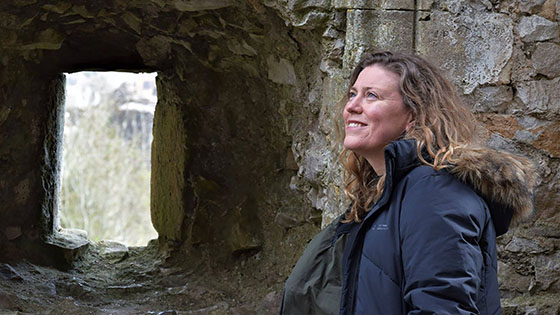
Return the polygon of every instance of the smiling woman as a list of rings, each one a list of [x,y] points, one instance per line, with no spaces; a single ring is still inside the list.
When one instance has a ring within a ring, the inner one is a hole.
[[[346,173],[345,191],[351,202],[349,210],[311,241],[286,284],[283,307],[284,314],[303,314],[310,309],[319,314],[500,314],[500,306],[497,273],[496,236],[507,232],[510,223],[530,214],[532,210],[532,194],[536,181],[534,165],[525,158],[474,144],[475,119],[454,93],[454,89],[436,67],[417,55],[384,52],[367,54],[352,73],[343,114],[345,125],[344,149],[341,155]],[[298,305],[306,305],[303,313]]]
[[[412,112],[404,104],[399,91],[399,76],[385,69],[381,66],[375,64],[365,68],[360,74],[348,94],[348,100],[343,113],[345,124],[345,130],[344,147],[364,157],[379,175],[384,174],[385,170],[383,153],[385,146],[405,132],[413,123]]]

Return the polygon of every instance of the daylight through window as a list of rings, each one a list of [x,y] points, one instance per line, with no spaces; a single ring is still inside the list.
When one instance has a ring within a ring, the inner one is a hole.
[[[82,229],[88,232],[89,238],[94,241],[107,240],[114,240],[130,245],[146,245],[149,240],[157,237],[150,218],[150,190],[152,126],[157,97],[155,82],[156,73],[92,72],[79,72],[66,75],[66,93],[62,177],[62,186],[60,218],[62,227]]]

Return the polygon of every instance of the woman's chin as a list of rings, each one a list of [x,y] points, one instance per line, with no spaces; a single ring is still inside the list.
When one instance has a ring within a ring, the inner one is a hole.
[[[344,148],[360,156],[362,156],[364,155],[364,151],[362,147],[358,145],[346,145],[345,143]]]
[[[343,144],[346,149],[358,154],[363,151],[367,151],[371,145],[366,144],[362,139],[355,139],[348,137],[344,140]]]
[[[354,152],[357,148],[358,150],[360,146],[355,143],[351,141],[347,141],[345,140],[343,144],[344,148],[346,149]]]

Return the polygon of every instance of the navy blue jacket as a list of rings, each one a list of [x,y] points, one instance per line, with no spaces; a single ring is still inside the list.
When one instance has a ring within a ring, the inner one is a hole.
[[[515,166],[511,166],[512,159],[517,161],[515,156],[491,150],[473,150],[463,152],[461,162],[451,168],[437,171],[421,163],[416,155],[416,143],[411,140],[399,140],[392,143],[385,149],[386,169],[385,189],[379,200],[360,223],[354,223],[343,257],[343,278],[340,314],[500,314],[500,299],[497,277],[496,235],[506,232],[512,217],[516,218],[532,211],[531,191],[534,185],[534,175],[528,161],[523,160]]]

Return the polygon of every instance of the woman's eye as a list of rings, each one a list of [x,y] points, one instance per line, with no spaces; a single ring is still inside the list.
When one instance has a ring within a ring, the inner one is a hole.
[[[356,95],[356,93],[354,92],[349,92],[348,94],[348,98],[351,99],[355,97]]]
[[[370,92],[369,91],[366,95],[368,99],[377,99],[377,97],[374,93]]]

